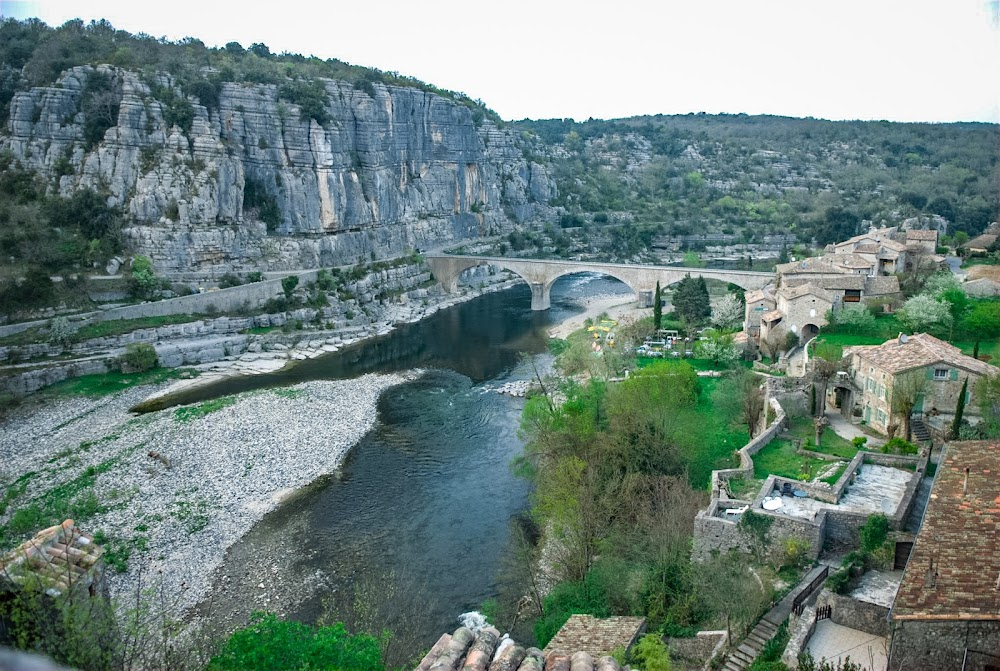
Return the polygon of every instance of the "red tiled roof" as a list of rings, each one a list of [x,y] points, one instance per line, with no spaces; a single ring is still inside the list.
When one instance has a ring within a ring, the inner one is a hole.
[[[1000,620],[1000,481],[1000,442],[996,441],[951,442],[947,447],[931,492],[923,523],[910,556],[892,611],[895,620]]]

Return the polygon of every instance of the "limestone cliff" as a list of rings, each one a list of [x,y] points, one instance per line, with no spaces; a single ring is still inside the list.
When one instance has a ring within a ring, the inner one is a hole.
[[[419,89],[374,84],[367,92],[342,81],[322,80],[327,96],[324,125],[304,116],[295,104],[280,98],[276,85],[224,84],[212,109],[184,96],[168,74],[146,81],[137,73],[116,68],[80,66],[67,71],[54,86],[32,88],[13,97],[6,134],[0,136],[0,151],[8,150],[21,165],[45,175],[63,195],[85,186],[109,193],[109,203],[121,207],[129,221],[126,234],[134,250],[150,256],[161,271],[180,273],[256,269],[273,270],[338,265],[485,234],[499,233],[548,211],[545,203],[556,194],[554,184],[543,166],[526,159],[516,132],[475,117],[469,107]],[[107,130],[96,141],[88,139],[83,105],[89,76],[110,83]],[[194,115],[181,125],[172,122],[171,106],[179,99]]]

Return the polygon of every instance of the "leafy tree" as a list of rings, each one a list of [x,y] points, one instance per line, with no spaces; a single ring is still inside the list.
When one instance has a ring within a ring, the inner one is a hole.
[[[784,348],[786,352],[790,351],[799,346],[800,342],[800,338],[799,335],[789,330],[785,335]]]
[[[722,329],[737,329],[742,323],[744,317],[745,311],[744,305],[738,296],[732,293],[727,293],[724,297],[717,302],[712,314],[712,323]]]
[[[160,278],[156,276],[151,260],[145,256],[140,255],[133,258],[128,283],[131,295],[140,298],[148,298],[160,285]]]
[[[695,325],[702,323],[711,315],[711,306],[706,284],[703,277],[693,278],[688,273],[676,286],[673,298],[673,304],[676,312],[686,321],[690,324]]]
[[[735,345],[732,335],[715,333],[704,340],[699,340],[695,345],[695,352],[698,357],[710,360],[715,365],[730,365],[739,360],[741,354],[739,348]]]
[[[842,310],[832,313],[836,325],[841,327],[847,332],[856,334],[869,332],[875,327],[875,316],[865,307],[858,304],[853,304],[844,307]]]
[[[901,416],[903,423],[903,439],[909,441],[911,437],[911,417],[913,409],[923,395],[926,389],[927,380],[923,369],[917,369],[898,374],[894,377],[890,391],[891,397],[891,408],[893,413]]]
[[[286,300],[291,300],[293,294],[299,283],[299,276],[291,275],[281,279],[281,284]]]
[[[914,332],[921,331],[942,331],[951,327],[952,317],[948,306],[927,295],[918,295],[905,301],[898,313],[898,319],[909,329]]]
[[[985,340],[1000,337],[1000,301],[976,301],[970,308],[962,320],[961,328],[977,340]]]
[[[949,339],[953,338],[954,327],[963,317],[969,308],[969,299],[965,292],[959,288],[949,288],[940,293],[939,300],[947,306],[950,315],[949,326]]]
[[[957,290],[961,291],[961,284],[952,272],[946,271],[942,271],[933,274],[927,278],[922,291],[936,299],[940,299],[943,293],[949,290]]]
[[[661,286],[659,281],[657,281],[654,294],[653,305],[653,326],[655,330],[659,330],[661,328],[662,320],[662,299]]]

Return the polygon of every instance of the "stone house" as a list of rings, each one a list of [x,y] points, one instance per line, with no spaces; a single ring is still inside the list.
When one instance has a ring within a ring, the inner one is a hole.
[[[776,294],[776,311],[781,312],[781,317],[762,324],[760,336],[765,337],[780,323],[782,329],[797,334],[804,340],[811,338],[818,334],[820,327],[828,324],[824,316],[835,307],[836,299],[832,293],[811,283],[790,287],[782,287]]]
[[[759,290],[755,290],[745,294],[745,308],[744,331],[749,337],[756,338],[759,334],[761,319],[763,314],[773,311],[776,306],[775,297],[768,288]]]
[[[905,241],[908,253],[913,254],[935,255],[937,251],[938,239],[938,231],[934,229],[928,230],[907,230],[905,234]]]
[[[927,334],[901,335],[880,345],[848,347],[844,353],[849,360],[848,376],[856,390],[854,399],[841,399],[841,406],[849,408],[860,406],[864,420],[877,431],[887,434],[889,425],[902,426],[902,418],[892,413],[892,398],[894,382],[901,375],[915,371],[926,379],[925,387],[914,408],[914,414],[922,415],[926,423],[943,428],[953,417],[963,382],[968,377],[965,416],[974,416],[979,413],[974,398],[975,383],[983,376],[1000,374],[1000,369],[962,353],[958,348]],[[851,393],[844,388],[840,388],[837,393]]]
[[[907,258],[907,245],[902,241],[893,238],[904,237],[896,227],[884,227],[853,237],[845,241],[828,245],[825,249],[825,260],[835,265],[842,265],[848,269],[859,270],[862,266],[867,265],[867,274],[880,274],[900,272],[906,268]]]
[[[994,222],[988,226],[984,232],[978,236],[968,241],[966,248],[971,254],[985,254],[997,245],[998,238],[1000,238],[1000,222]]]
[[[1000,668],[1000,476],[1000,441],[976,441],[948,443],[942,456],[922,524],[914,543],[890,616],[889,670],[925,671],[951,669],[970,671],[995,671]]]

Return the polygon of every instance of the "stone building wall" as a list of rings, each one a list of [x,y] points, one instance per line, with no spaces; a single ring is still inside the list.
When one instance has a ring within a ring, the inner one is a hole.
[[[714,516],[719,505],[728,506],[739,502],[725,502],[713,501],[709,508],[698,513],[695,520],[695,524],[692,557],[695,561],[706,561],[715,554],[728,552],[732,550],[749,553],[751,549],[746,536],[738,527],[736,522]],[[809,544],[807,555],[810,559],[816,559],[822,549],[824,531],[822,517],[815,522],[802,519],[778,515],[762,510],[754,510],[754,514],[765,516],[773,520],[768,537],[768,544],[773,547],[781,548],[785,538],[793,537],[805,539]]]
[[[889,671],[947,671],[951,670],[984,671],[988,665],[994,667],[1000,666],[1000,619],[983,621],[971,620],[960,621],[950,620],[906,620],[893,622],[890,646]]]

